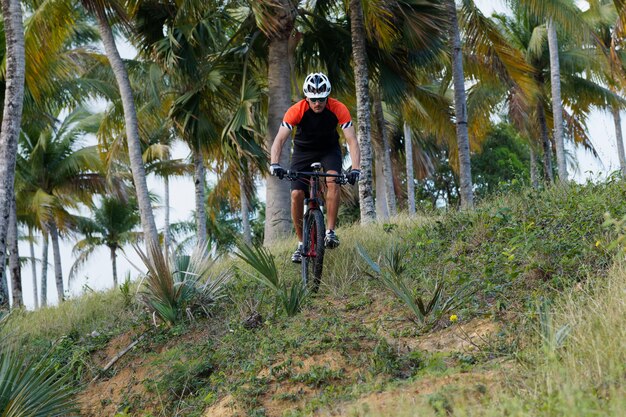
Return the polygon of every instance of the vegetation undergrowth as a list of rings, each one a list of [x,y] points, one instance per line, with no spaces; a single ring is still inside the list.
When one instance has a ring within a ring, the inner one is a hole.
[[[343,410],[350,415],[391,415],[375,406],[363,406],[376,391],[400,391],[417,383],[418,399],[407,399],[407,404],[419,403],[424,415],[475,415],[478,408],[483,415],[567,415],[568,407],[580,406],[581,410],[617,412],[624,404],[624,354],[618,342],[624,340],[623,263],[613,267],[622,229],[604,226],[606,213],[620,219],[626,211],[626,185],[622,181],[537,191],[525,189],[484,202],[475,211],[439,213],[435,216],[399,217],[366,227],[348,226],[338,229],[343,245],[326,255],[320,294],[301,298],[291,311],[277,293],[298,281],[300,268],[288,261],[296,239],[271,248],[272,279],[249,276],[255,272],[244,262],[230,258],[215,265],[220,273],[234,265],[233,278],[224,287],[224,297],[213,302],[205,315],[154,327],[152,316],[137,300],[128,301],[129,290],[90,295],[35,312],[17,312],[2,323],[0,337],[29,345],[27,351],[37,355],[56,345],[58,366],[70,364],[75,380],[87,383],[97,377],[80,396],[82,415],[191,416],[211,415],[221,409],[226,415],[305,416],[325,410]],[[145,333],[145,337],[106,373],[101,371],[110,358]],[[371,267],[356,250],[359,245],[374,264],[388,270],[387,281],[379,274],[367,274]],[[415,415],[402,400],[396,415]],[[508,392],[523,393],[518,400]]]

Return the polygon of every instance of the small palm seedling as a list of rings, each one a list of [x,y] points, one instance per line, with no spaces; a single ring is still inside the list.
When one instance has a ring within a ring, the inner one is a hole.
[[[257,273],[244,272],[262,285],[269,289],[276,297],[276,305],[281,305],[288,316],[295,316],[301,309],[308,293],[306,287],[298,281],[290,284],[280,279],[273,255],[266,249],[262,246],[253,246],[240,242],[238,246],[239,251],[235,254],[254,269]]]
[[[142,292],[144,302],[160,319],[170,326],[183,319],[186,314],[191,319],[195,310],[201,309],[208,313],[205,307],[214,303],[223,295],[222,290],[232,275],[228,273],[212,274],[214,262],[207,254],[206,248],[196,247],[191,255],[175,255],[169,262],[158,245],[153,244],[148,247],[150,256],[146,255],[137,245],[135,248],[147,269],[144,285]]]
[[[7,417],[21,417],[25,416],[40,417],[63,416],[78,416],[73,398],[77,390],[76,384],[69,384],[70,373],[63,369],[56,369],[50,365],[45,357],[34,363],[16,350],[11,348],[7,348],[3,346],[0,350],[0,415]]]
[[[553,315],[550,306],[549,301],[544,300],[538,307],[541,335],[544,348],[547,354],[551,356],[555,354],[557,350],[563,347],[567,338],[572,330],[571,326],[567,323],[557,330],[554,325],[552,318]]]
[[[431,297],[425,302],[421,295],[416,294],[416,289],[413,290],[407,287],[403,276],[408,267],[404,261],[409,247],[393,245],[382,257],[383,267],[373,261],[362,246],[358,245],[357,249],[360,255],[366,262],[374,274],[368,273],[372,277],[377,278],[401,300],[406,304],[420,324],[429,324],[428,316],[434,316],[432,323],[436,322],[441,316],[458,307],[469,294],[470,285],[463,286],[452,295],[447,297],[444,296],[444,282],[437,282]]]

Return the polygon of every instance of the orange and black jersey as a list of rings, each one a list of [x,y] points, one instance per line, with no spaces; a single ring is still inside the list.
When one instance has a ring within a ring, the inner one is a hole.
[[[339,136],[336,129],[339,124],[342,129],[352,126],[351,116],[346,106],[338,100],[332,98],[328,98],[326,106],[321,113],[315,113],[309,106],[308,102],[304,99],[291,106],[285,114],[281,125],[290,129],[297,125],[296,134],[294,140],[294,151],[298,150],[307,151],[317,151],[329,150],[339,147]]]

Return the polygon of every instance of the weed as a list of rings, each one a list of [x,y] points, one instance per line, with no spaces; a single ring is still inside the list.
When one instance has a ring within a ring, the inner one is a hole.
[[[342,379],[346,372],[342,369],[334,370],[326,366],[320,366],[314,365],[306,372],[294,375],[289,379],[294,382],[301,382],[312,387],[321,387],[322,385],[326,385],[333,381]]]

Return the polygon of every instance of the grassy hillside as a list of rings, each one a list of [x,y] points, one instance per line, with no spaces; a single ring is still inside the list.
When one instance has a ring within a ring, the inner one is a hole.
[[[31,355],[46,354],[52,365],[70,375],[80,389],[77,399],[83,416],[294,416],[325,415],[374,416],[482,415],[549,416],[625,415],[626,353],[622,346],[626,336],[626,277],[621,240],[626,232],[620,221],[604,226],[608,218],[621,219],[626,212],[626,183],[613,182],[540,192],[524,189],[492,199],[471,212],[435,213],[414,218],[395,218],[384,224],[340,228],[341,248],[327,252],[322,288],[318,296],[305,298],[301,311],[289,317],[274,293],[249,276],[255,272],[237,259],[223,260],[216,268],[234,271],[226,296],[204,313],[190,316],[175,326],[154,325],[153,317],[137,299],[134,288],[84,296],[55,308],[12,314],[0,327],[1,343],[20,346]],[[288,261],[294,241],[272,248],[281,279],[288,283],[298,281],[299,269]],[[105,364],[137,339],[138,343],[104,373]],[[420,313],[415,300],[422,299],[425,309],[434,297],[436,302],[426,314]],[[356,248],[360,246],[376,265],[369,265]]]

